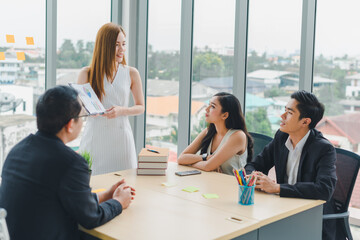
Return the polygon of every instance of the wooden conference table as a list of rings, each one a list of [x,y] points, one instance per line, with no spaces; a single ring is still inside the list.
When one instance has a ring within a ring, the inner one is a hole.
[[[199,175],[179,177],[175,175],[175,171],[193,170],[193,168],[178,165],[174,163],[169,163],[166,176],[136,176],[136,168],[102,175],[92,176],[90,184],[93,189],[108,188],[118,180],[125,178],[127,184],[137,189],[135,199],[128,208],[110,222],[92,230],[82,230],[101,239],[234,239],[307,239],[321,239],[322,223],[322,205],[325,201],[288,198],[281,198],[277,195],[268,194],[256,191],[254,206],[243,206],[238,203],[238,186],[235,177],[214,172],[203,172]],[[218,194],[219,198],[215,199],[206,199],[201,195],[208,193]],[[189,193],[181,190],[189,186],[199,188],[197,192]],[[176,184],[173,187],[162,186],[162,183]],[[241,219],[239,221],[229,218]]]

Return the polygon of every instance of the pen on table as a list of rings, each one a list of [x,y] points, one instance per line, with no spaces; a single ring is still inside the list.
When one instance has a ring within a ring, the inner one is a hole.
[[[159,154],[159,152],[155,150],[149,149],[147,147],[147,151]]]

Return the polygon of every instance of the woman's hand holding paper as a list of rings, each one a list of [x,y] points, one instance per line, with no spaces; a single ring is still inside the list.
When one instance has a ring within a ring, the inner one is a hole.
[[[107,117],[109,119],[115,118],[122,115],[126,115],[126,110],[127,108],[119,106],[114,106],[106,110],[106,112],[101,116]]]

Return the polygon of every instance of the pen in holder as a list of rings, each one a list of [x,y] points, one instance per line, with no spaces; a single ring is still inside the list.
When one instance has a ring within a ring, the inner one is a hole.
[[[233,171],[234,175],[236,178],[239,185],[239,201],[238,199],[239,204],[244,205],[250,205],[254,204],[254,195],[256,179],[256,176],[252,174],[251,177],[250,175],[246,181],[246,173],[244,167],[240,170],[234,169]]]
[[[249,186],[239,185],[239,204],[244,205],[250,205],[254,204],[254,197],[255,185]]]

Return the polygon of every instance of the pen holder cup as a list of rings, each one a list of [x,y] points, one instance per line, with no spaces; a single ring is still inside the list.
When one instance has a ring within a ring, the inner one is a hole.
[[[239,185],[239,204],[244,205],[253,205],[254,203],[254,199],[255,185],[251,186],[247,186]]]

